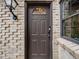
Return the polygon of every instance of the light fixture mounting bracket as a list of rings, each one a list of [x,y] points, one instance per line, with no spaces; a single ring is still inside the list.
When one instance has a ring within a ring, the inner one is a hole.
[[[16,20],[17,18],[18,17],[14,14],[13,10],[15,10],[17,6],[18,5],[19,5],[16,0],[10,0],[4,0],[6,5],[6,7],[8,7],[13,16],[13,19]],[[13,6],[13,2],[13,1],[14,1],[14,3],[17,5]]]

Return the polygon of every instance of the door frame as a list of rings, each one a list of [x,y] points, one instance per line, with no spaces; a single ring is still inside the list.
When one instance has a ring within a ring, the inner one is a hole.
[[[50,8],[50,24],[51,28],[50,39],[50,59],[52,59],[53,55],[53,50],[52,52],[53,47],[52,49],[53,45],[52,46],[53,42],[53,32],[52,34],[53,30],[52,32],[53,28],[52,23],[53,25],[52,19],[53,21],[52,14],[52,1],[25,1],[24,8],[25,6],[25,14],[24,27],[25,28],[24,31],[25,36],[24,34],[25,41],[24,39],[25,43],[24,53],[25,57],[23,58],[28,59],[29,59],[28,56],[28,46],[29,48],[28,43],[28,16],[27,18],[28,14],[28,6],[40,4],[43,5],[48,5]]]

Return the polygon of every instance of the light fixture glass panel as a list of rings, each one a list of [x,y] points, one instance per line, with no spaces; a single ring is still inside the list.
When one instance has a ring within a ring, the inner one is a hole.
[[[5,0],[7,6],[11,6],[11,4],[12,0]]]

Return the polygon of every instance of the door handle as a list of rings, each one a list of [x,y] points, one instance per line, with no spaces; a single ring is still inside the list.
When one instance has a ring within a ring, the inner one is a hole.
[[[50,38],[51,26],[49,26],[48,31],[48,38]]]

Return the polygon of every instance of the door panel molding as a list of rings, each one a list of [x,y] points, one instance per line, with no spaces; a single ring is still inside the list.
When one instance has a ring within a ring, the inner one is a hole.
[[[40,5],[44,6],[42,5],[47,6],[47,5],[50,6],[50,22],[51,30],[52,30],[52,4],[49,0],[48,2],[46,1],[39,2],[35,1],[33,2],[25,2],[25,59],[29,59],[28,56],[28,46],[29,48],[28,43],[29,45],[28,41],[29,37],[28,36],[28,32],[27,34],[28,30],[27,27],[28,29],[28,16],[27,18],[28,14],[28,7],[32,5]],[[52,49],[52,35],[53,37],[52,31],[51,32],[51,33],[50,37],[51,35],[50,40],[50,59],[52,59],[52,55],[53,57],[52,52],[53,54]]]

